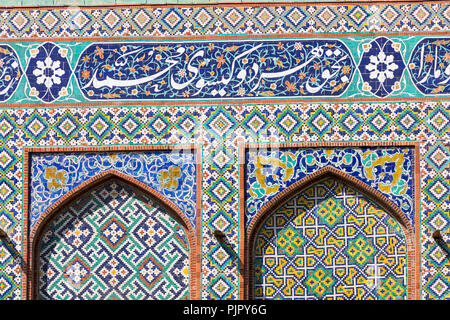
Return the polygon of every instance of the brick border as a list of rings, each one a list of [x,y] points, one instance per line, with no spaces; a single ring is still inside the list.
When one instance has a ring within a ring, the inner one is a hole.
[[[44,229],[53,218],[76,197],[95,188],[112,179],[117,179],[126,184],[133,187],[150,196],[152,200],[164,207],[184,228],[187,233],[189,241],[190,273],[190,300],[200,300],[201,296],[201,230],[200,226],[201,220],[201,145],[166,145],[132,146],[122,146],[80,147],[51,147],[47,148],[31,147],[24,148],[23,164],[24,172],[24,185],[23,190],[24,194],[23,207],[23,253],[22,276],[22,299],[27,300],[37,299],[38,259],[38,245]],[[125,174],[113,169],[102,172],[84,182],[61,197],[41,215],[33,228],[29,231],[29,190],[30,169],[29,164],[32,153],[38,153],[47,152],[51,153],[72,152],[121,152],[167,150],[175,149],[190,149],[195,151],[197,192],[196,205],[196,230],[192,227],[191,223],[179,208],[167,198],[149,186]]]
[[[240,259],[245,262],[239,267],[240,277],[240,299],[253,299],[253,250],[256,233],[268,215],[281,206],[293,196],[312,185],[330,177],[342,181],[372,199],[384,209],[399,222],[405,234],[407,246],[407,300],[420,300],[420,189],[419,142],[413,141],[402,142],[398,141],[391,142],[317,142],[295,143],[249,144],[243,144],[239,146],[240,214]],[[386,147],[390,146],[414,147],[414,188],[413,192],[415,205],[415,229],[404,213],[391,201],[375,189],[358,179],[342,171],[330,166],[318,170],[297,181],[281,192],[268,202],[256,213],[247,230],[245,230],[245,162],[245,153],[246,149],[261,147],[270,148],[309,148],[314,147],[318,148],[357,147]]]

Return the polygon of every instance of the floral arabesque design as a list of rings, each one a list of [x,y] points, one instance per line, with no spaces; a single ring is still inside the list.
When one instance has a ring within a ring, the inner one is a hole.
[[[16,90],[22,76],[22,70],[20,64],[19,59],[15,51],[8,45],[0,45],[0,101],[5,101],[9,99]]]

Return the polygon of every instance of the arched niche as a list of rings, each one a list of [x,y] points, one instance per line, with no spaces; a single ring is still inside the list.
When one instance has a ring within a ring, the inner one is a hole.
[[[156,191],[145,184],[115,170],[109,170],[90,179],[66,194],[42,214],[30,233],[28,244],[31,250],[27,250],[30,264],[26,295],[28,299],[49,298],[43,291],[43,277],[47,280],[56,273],[57,280],[52,286],[57,289],[57,281],[68,290],[65,296],[80,299],[85,291],[87,297],[98,299],[198,299],[198,267],[196,235],[188,219],[172,202]],[[65,254],[69,256],[60,258],[66,263],[55,270],[49,265],[52,263],[59,263],[58,258],[48,258]],[[63,294],[57,298],[64,298],[64,288],[60,290]],[[122,291],[118,291],[118,285],[122,285]],[[42,250],[47,250],[45,259]]]
[[[259,211],[250,223],[246,233],[244,255],[245,299],[268,298],[265,294],[261,294],[261,287],[274,285],[286,290],[282,293],[270,298],[345,298],[345,280],[336,276],[337,272],[347,277],[353,272],[354,281],[364,281],[361,273],[367,273],[365,281],[369,281],[365,288],[378,287],[380,295],[359,293],[360,298],[392,297],[380,288],[391,278],[375,274],[378,270],[382,270],[379,261],[384,260],[367,248],[366,257],[358,258],[358,245],[386,249],[387,245],[381,244],[382,240],[377,240],[376,230],[366,235],[360,229],[349,235],[345,227],[351,224],[358,224],[354,221],[362,218],[364,227],[368,227],[367,219],[379,215],[377,223],[384,219],[386,224],[389,220],[399,237],[384,235],[380,234],[378,238],[385,236],[386,241],[403,241],[403,244],[397,244],[397,257],[399,261],[404,257],[404,273],[396,298],[416,299],[418,285],[415,256],[414,234],[412,225],[401,210],[381,193],[359,180],[333,167],[328,166],[305,177],[278,194]],[[328,248],[334,250],[330,242],[330,237],[337,241],[343,240],[333,232],[343,234],[345,248],[341,247],[335,257],[330,257]],[[336,294],[336,290],[328,290],[335,285],[342,285],[339,289],[342,294]],[[350,295],[353,299],[358,298],[357,285],[354,283],[354,294]],[[355,209],[345,202],[347,198],[353,198]],[[353,266],[358,266],[360,273],[348,270]],[[269,250],[267,257],[276,259],[264,259],[264,250]],[[269,280],[260,278],[273,273]],[[298,297],[292,292],[298,288]],[[266,247],[261,239],[266,237]],[[316,228],[309,228],[308,223]],[[347,221],[351,216],[352,222]],[[292,241],[291,248],[288,241]],[[280,266],[284,263],[286,267]]]

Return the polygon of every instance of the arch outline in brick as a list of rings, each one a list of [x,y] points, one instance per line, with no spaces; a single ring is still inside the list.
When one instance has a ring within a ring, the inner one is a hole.
[[[39,241],[46,226],[66,207],[78,196],[88,192],[110,180],[115,179],[144,193],[161,206],[185,229],[189,244],[190,279],[189,290],[191,300],[200,300],[201,272],[200,227],[194,229],[186,215],[171,201],[166,197],[146,184],[114,169],[104,171],[87,180],[68,192],[59,199],[43,213],[30,231],[28,225],[29,219],[28,215],[29,201],[29,166],[30,154],[34,152],[103,151],[128,151],[151,150],[191,149],[196,153],[197,179],[197,192],[201,182],[200,163],[201,147],[196,145],[185,146],[181,145],[158,145],[154,146],[142,146],[135,148],[131,146],[117,147],[83,147],[74,149],[69,147],[57,148],[24,148],[24,200],[23,213],[24,213],[22,273],[22,300],[32,300],[37,299],[38,264],[37,260],[39,256]],[[197,218],[199,218],[200,195],[197,193]]]

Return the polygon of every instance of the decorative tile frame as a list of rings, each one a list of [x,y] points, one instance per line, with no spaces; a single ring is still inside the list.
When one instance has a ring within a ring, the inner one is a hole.
[[[297,148],[328,148],[351,147],[364,147],[373,146],[382,147],[395,146],[412,147],[414,151],[414,183],[415,221],[420,221],[420,177],[419,154],[419,142],[410,141],[410,142],[318,142],[293,143],[239,144],[239,178],[240,190],[239,194],[240,212],[239,216],[240,224],[240,245],[239,249],[240,263],[239,269],[240,275],[240,297],[244,299],[252,299],[253,275],[254,270],[253,255],[253,246],[257,232],[263,221],[273,212],[297,193],[318,182],[331,177],[345,183],[366,195],[379,204],[399,222],[406,237],[407,245],[408,299],[413,300],[420,299],[420,263],[421,259],[420,250],[420,223],[416,223],[415,228],[403,212],[392,202],[377,190],[356,178],[331,166],[327,166],[312,173],[297,181],[278,193],[261,208],[252,219],[247,228],[245,227],[246,197],[245,193],[247,187],[245,177],[246,168],[245,153],[247,149],[258,148],[270,149]]]
[[[30,196],[29,198],[30,182],[29,162],[33,153],[98,152],[126,152],[141,151],[182,150],[189,149],[193,151],[195,159],[197,188],[196,211],[197,221],[200,221],[201,209],[201,159],[202,149],[199,145],[166,145],[132,146],[68,147],[28,147],[24,148],[23,164],[24,172],[24,189],[23,246],[22,295],[26,299],[37,299],[37,284],[38,270],[37,265],[39,240],[46,225],[67,205],[76,197],[111,179],[118,179],[137,188],[146,193],[160,205],[170,212],[173,216],[185,229],[188,237],[190,252],[190,293],[192,301],[200,299],[201,266],[201,238],[200,223],[198,223],[195,230],[189,220],[177,206],[167,198],[144,183],[114,169],[104,171],[85,181],[62,196],[45,211],[30,230],[29,217]]]
[[[296,143],[300,141],[361,141],[420,140],[420,173],[421,179],[420,228],[421,275],[420,291],[422,299],[448,299],[450,290],[448,263],[443,252],[430,235],[439,228],[448,242],[449,223],[448,204],[450,183],[449,164],[450,136],[449,132],[450,108],[448,97],[432,95],[428,97],[376,98],[348,99],[339,101],[319,98],[313,100],[293,99],[283,101],[271,99],[258,102],[252,99],[219,104],[207,101],[178,104],[135,101],[129,102],[87,103],[18,104],[10,100],[0,106],[0,140],[2,144],[1,154],[12,159],[11,164],[2,162],[0,187],[13,190],[0,196],[7,198],[7,204],[1,207],[1,224],[11,227],[11,239],[0,247],[1,268],[0,279],[2,297],[6,299],[21,299],[21,253],[23,216],[22,159],[24,146],[78,145],[135,144],[193,142],[203,144],[207,150],[202,167],[203,172],[200,255],[203,275],[200,287],[202,299],[235,299],[239,297],[239,274],[234,263],[215,263],[214,256],[217,243],[210,232],[217,222],[225,223],[233,245],[239,245],[237,193],[230,193],[225,205],[217,206],[213,187],[228,179],[232,183],[226,186],[235,191],[237,185],[237,141],[252,143],[280,141]],[[230,37],[256,39],[263,37],[310,36],[325,38],[331,34],[340,33],[349,36],[382,36],[395,38],[397,34],[436,37],[447,36],[450,29],[450,5],[444,1],[424,3],[402,1],[394,3],[374,3],[367,7],[360,3],[336,3],[248,4],[161,5],[119,6],[112,8],[101,6],[71,9],[47,7],[0,10],[0,34],[8,45],[24,42],[75,41],[82,37],[91,41],[104,41],[107,36],[119,41],[156,40],[166,37],[177,39],[220,39]],[[58,130],[57,125],[63,116],[70,117],[104,112],[112,124],[105,137],[88,136],[86,122],[82,122],[72,135],[64,136]],[[181,138],[172,133],[157,135],[152,132],[147,118],[156,114],[163,115],[171,127],[181,129],[182,119],[198,120],[195,125],[207,133],[204,141],[186,130]],[[129,136],[117,119],[121,111],[139,110],[137,116],[142,123],[143,131]],[[41,116],[45,123],[44,132],[34,136],[25,127],[32,114]],[[323,130],[316,130],[311,121],[317,109],[329,116],[330,124]],[[265,121],[263,130],[270,131],[267,137],[258,136],[248,122],[257,114]],[[371,123],[375,110],[382,112],[388,124],[378,131]],[[218,116],[233,123],[221,132],[214,130],[214,121]],[[282,124],[283,115],[295,115],[298,122],[293,128],[287,129]],[[208,161],[222,152],[233,162],[220,165]],[[342,121],[349,116],[355,117],[359,125],[349,130]],[[248,135],[243,141],[230,136],[233,131],[245,131]],[[140,25],[133,19],[141,15],[149,15],[151,20]],[[287,16],[299,12],[306,16],[297,23]],[[227,291],[219,294],[213,292],[216,286],[224,285]],[[332,19],[328,21],[321,21],[322,13],[329,13]],[[438,195],[432,193],[437,186],[443,186],[443,193]],[[179,19],[177,24],[171,26],[169,20],[171,16]],[[363,15],[359,20],[351,17],[356,11]],[[407,127],[403,122],[409,115],[412,125]],[[48,24],[52,17],[57,17],[54,25]],[[228,138],[218,142],[221,133]],[[226,17],[234,14],[236,21]]]

